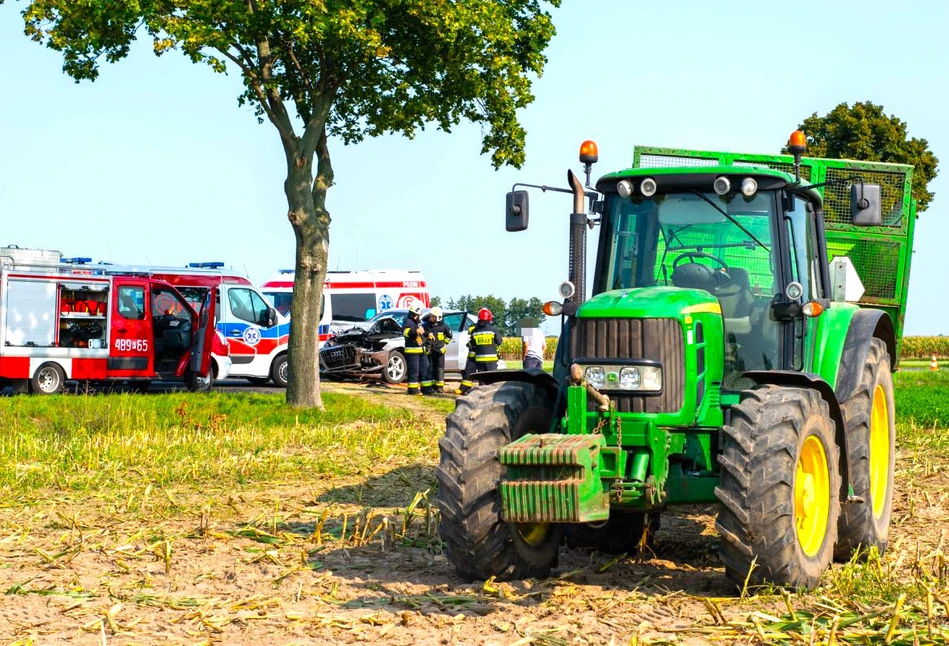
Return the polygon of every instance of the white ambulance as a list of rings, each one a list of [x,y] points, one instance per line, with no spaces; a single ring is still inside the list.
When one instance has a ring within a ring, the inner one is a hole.
[[[427,308],[430,303],[430,296],[424,276],[419,270],[363,270],[359,271],[328,271],[324,285],[322,311],[320,316],[319,333],[321,346],[332,334],[369,319],[379,313],[390,309],[411,307],[416,304]],[[264,284],[260,289],[270,300],[280,314],[289,315],[292,299],[294,275],[294,270],[280,270],[279,274]]]

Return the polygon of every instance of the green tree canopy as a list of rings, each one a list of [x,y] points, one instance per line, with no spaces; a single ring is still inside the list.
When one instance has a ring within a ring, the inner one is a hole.
[[[531,319],[540,324],[545,318],[543,311],[543,303],[537,296],[526,299],[514,297],[508,304],[501,298],[493,295],[481,296],[464,295],[456,299],[449,299],[448,307],[452,309],[465,310],[476,315],[481,308],[488,308],[492,313],[495,325],[504,336],[517,336],[520,322],[524,319]]]
[[[908,136],[906,123],[894,115],[886,116],[883,106],[868,101],[855,103],[852,107],[844,102],[822,117],[815,112],[798,126],[807,136],[808,156],[830,158],[838,158],[908,164],[914,167],[912,194],[921,213],[928,207],[935,195],[928,189],[928,183],[937,176],[938,159],[929,148],[927,140]]]
[[[391,131],[411,136],[431,123],[447,132],[464,120],[482,124],[482,154],[490,153],[493,166],[523,164],[525,132],[517,120],[517,110],[531,103],[531,77],[542,73],[546,61],[543,52],[555,32],[546,6],[559,6],[560,0],[178,0],[28,0],[23,14],[28,37],[64,54],[64,71],[77,81],[97,79],[102,63],[123,60],[136,38],[149,38],[157,56],[175,50],[218,73],[239,73],[244,87],[237,102],[254,106],[259,121],[270,121],[279,136],[286,156],[287,176],[284,186],[297,246],[290,346],[289,404],[321,407],[318,376],[318,319],[328,256],[330,217],[325,196],[335,180],[330,153],[331,136],[350,144]]]

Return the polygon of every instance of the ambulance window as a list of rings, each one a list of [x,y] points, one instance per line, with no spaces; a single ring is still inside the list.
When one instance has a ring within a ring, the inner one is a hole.
[[[120,286],[118,289],[118,312],[123,318],[131,320],[144,320],[145,316],[145,296],[143,287],[127,286]]]
[[[375,295],[371,293],[363,294],[331,294],[332,320],[339,321],[361,322],[367,320],[366,314],[370,311],[375,312],[376,308],[376,304]]]
[[[256,291],[245,288],[232,288],[228,290],[228,298],[230,310],[233,316],[238,319],[257,325],[265,325],[267,320],[268,305]]]

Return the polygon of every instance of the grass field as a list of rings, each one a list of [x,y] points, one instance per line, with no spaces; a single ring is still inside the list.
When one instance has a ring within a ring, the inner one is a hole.
[[[813,594],[767,589],[736,596],[726,583],[718,559],[713,506],[693,506],[665,514],[656,554],[648,561],[565,548],[554,576],[544,581],[468,584],[458,579],[441,553],[433,495],[437,442],[452,399],[410,398],[401,391],[356,385],[328,386],[327,412],[298,413],[283,406],[280,396],[242,394],[0,398],[0,592],[0,644],[162,644],[359,642],[540,644],[611,643],[946,644],[949,640],[949,431],[949,372],[895,374],[898,415],[898,472],[890,550],[863,563],[836,564]]]

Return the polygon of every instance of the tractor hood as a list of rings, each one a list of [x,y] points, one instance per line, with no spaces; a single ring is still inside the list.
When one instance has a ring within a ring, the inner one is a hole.
[[[683,315],[694,313],[721,313],[719,302],[715,297],[703,290],[672,287],[644,287],[609,291],[594,296],[582,304],[577,313],[578,318],[678,318]]]

